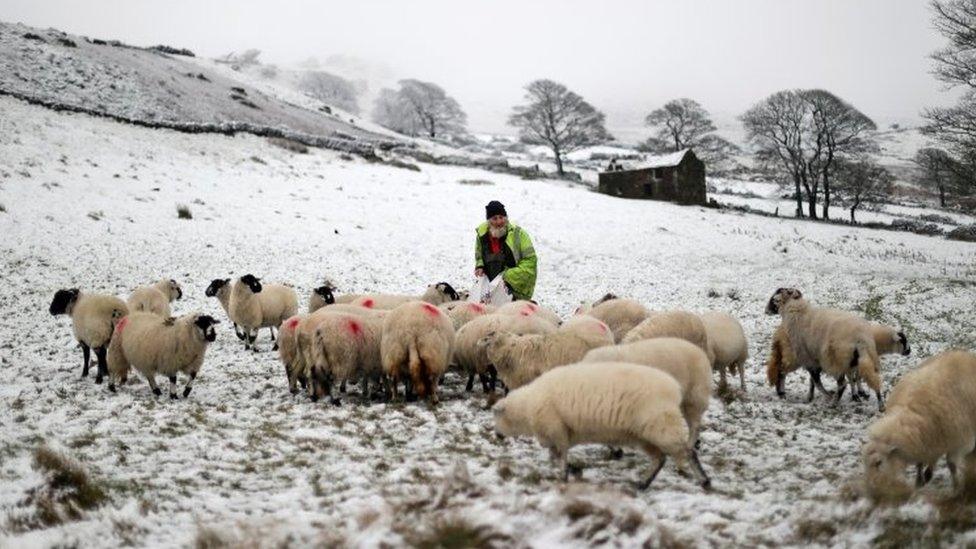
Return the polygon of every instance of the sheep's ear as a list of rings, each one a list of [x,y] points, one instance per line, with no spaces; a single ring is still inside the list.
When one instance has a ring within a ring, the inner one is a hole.
[[[780,292],[784,289],[780,288],[771,296],[766,306],[765,311],[766,315],[771,315],[778,314],[779,310],[779,302]]]
[[[789,294],[792,299],[800,299],[804,296],[803,295],[801,291],[795,288],[791,288],[790,290],[789,288]]]

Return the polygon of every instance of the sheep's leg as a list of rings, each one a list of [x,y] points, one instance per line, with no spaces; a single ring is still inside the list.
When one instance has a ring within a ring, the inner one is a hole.
[[[108,374],[107,365],[107,348],[104,346],[94,348],[97,360],[97,370],[95,384],[101,384],[104,377]]]
[[[550,455],[550,460],[556,464],[557,468],[561,473],[561,477],[564,482],[568,481],[570,470],[570,466],[568,460],[568,451],[562,451],[558,448],[554,446],[549,447]]]
[[[195,372],[189,372],[189,379],[184,386],[183,397],[187,399],[192,389],[192,384],[196,377],[197,373]]]
[[[836,408],[839,404],[841,397],[847,387],[847,383],[846,376],[842,376],[837,380],[838,384],[838,388],[833,401],[832,407]]]
[[[482,386],[484,394],[488,394],[492,390],[490,386],[488,374],[478,374],[479,380]]]
[[[169,390],[169,395],[172,400],[177,400],[177,377],[175,374],[168,376],[170,385]]]
[[[476,375],[472,372],[473,373],[469,373],[467,383],[465,389],[466,392],[471,392],[473,391],[473,387],[475,376]]]
[[[341,394],[346,394],[347,390],[347,387],[346,380],[344,380],[340,383],[340,387],[339,389]]]
[[[698,476],[701,487],[707,491],[711,489],[711,481],[707,474],[704,470],[699,459],[697,451],[693,449],[690,452],[690,460],[693,472]]]
[[[273,327],[269,327],[269,329],[271,336],[271,341],[276,341],[275,332]],[[277,348],[277,344],[275,347]]]
[[[156,383],[155,378],[155,374],[147,375],[147,380],[151,388],[154,395],[157,396],[161,396],[162,392]]]
[[[813,371],[808,371],[809,375],[809,388],[807,397],[806,402],[809,403],[813,401],[815,393],[815,382],[814,375]],[[782,380],[782,373],[780,376],[780,380]]]
[[[391,402],[396,402],[398,397],[397,390],[398,381],[395,376],[391,376],[390,379],[391,396],[390,397]]]
[[[946,460],[948,469],[950,474],[953,490],[955,490],[958,488],[957,469],[956,463],[949,457],[947,456]]]
[[[641,491],[647,489],[655,479],[663,467],[666,461],[666,456],[657,448],[649,444],[643,445],[643,449],[648,455],[652,462],[651,473],[646,480],[638,483],[638,487]]]
[[[744,364],[738,364],[737,366],[739,377],[740,383],[740,387],[744,394],[747,391],[744,379]]]
[[[492,393],[496,392],[497,382],[497,369],[492,365],[489,366],[490,388]]]
[[[239,327],[237,323],[233,323],[233,327],[235,332],[235,335],[238,339],[243,341],[245,339],[245,335]]]
[[[931,466],[925,466],[921,463],[916,463],[916,479],[915,484],[917,488],[919,488],[929,483],[933,476],[933,470]]]
[[[369,382],[368,376],[363,375],[361,382],[361,387],[363,404],[367,405],[370,403]]]
[[[83,342],[79,342],[81,346],[83,354],[83,367],[82,378],[87,377],[89,373],[91,348],[87,344]]]
[[[779,398],[784,398],[786,394],[785,391],[785,377],[781,372],[777,374],[776,386],[776,393]],[[811,384],[811,391],[813,388]]]
[[[719,389],[723,391],[727,389],[727,380],[725,367],[720,367],[719,370],[720,378],[719,385]]]
[[[307,391],[308,387],[308,378],[303,374],[299,374],[298,377],[298,382],[301,387],[302,390]]]
[[[814,372],[813,376],[814,382],[818,390],[826,396],[831,396],[834,394],[825,388],[822,382],[822,376],[821,378],[822,371],[818,368],[812,372]]]

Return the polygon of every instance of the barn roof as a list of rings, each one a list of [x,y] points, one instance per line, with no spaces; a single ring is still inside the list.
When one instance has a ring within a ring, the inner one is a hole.
[[[684,149],[682,150],[665,155],[647,157],[644,161],[630,167],[627,169],[635,170],[666,167],[674,167],[680,164],[690,149]]]

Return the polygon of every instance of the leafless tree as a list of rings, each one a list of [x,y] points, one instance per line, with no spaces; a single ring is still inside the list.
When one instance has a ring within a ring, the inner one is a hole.
[[[851,224],[856,224],[855,215],[856,210],[865,204],[874,203],[883,203],[890,198],[893,187],[893,177],[884,167],[869,159],[863,158],[853,161],[842,159],[837,160],[835,165],[836,175],[836,191],[849,207]]]
[[[465,133],[466,115],[456,100],[451,97],[438,85],[413,79],[406,79],[399,82],[400,88],[396,91],[385,89],[380,92],[373,113],[373,120],[396,131],[416,135],[422,132],[431,138],[444,134],[459,135]]]
[[[687,148],[696,146],[704,136],[716,130],[707,112],[700,104],[693,100],[684,98],[669,101],[661,108],[650,113],[645,120],[647,125],[657,129],[656,138],[671,144],[671,151],[677,151]]]
[[[299,89],[308,96],[351,113],[359,115],[359,106],[357,101],[358,91],[353,84],[341,77],[327,72],[319,71],[306,71],[300,77],[298,83]]]
[[[525,87],[527,104],[515,106],[508,122],[510,126],[518,127],[520,140],[525,143],[549,146],[554,155],[558,173],[564,174],[563,155],[583,147],[603,143],[613,139],[604,126],[604,115],[578,95],[559,83],[544,79],[533,81]]]
[[[389,129],[408,135],[417,135],[420,131],[420,126],[410,107],[396,90],[385,88],[380,90],[371,115],[373,121]]]
[[[924,148],[919,150],[913,160],[920,168],[918,183],[924,187],[932,188],[937,191],[939,198],[940,207],[947,207],[947,195],[950,191],[953,177],[953,167],[954,161],[946,150],[935,148]]]

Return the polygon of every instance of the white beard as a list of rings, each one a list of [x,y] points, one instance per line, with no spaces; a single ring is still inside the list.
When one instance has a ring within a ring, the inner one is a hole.
[[[507,225],[500,228],[496,228],[489,225],[489,233],[492,238],[500,239],[506,236],[508,230]]]

